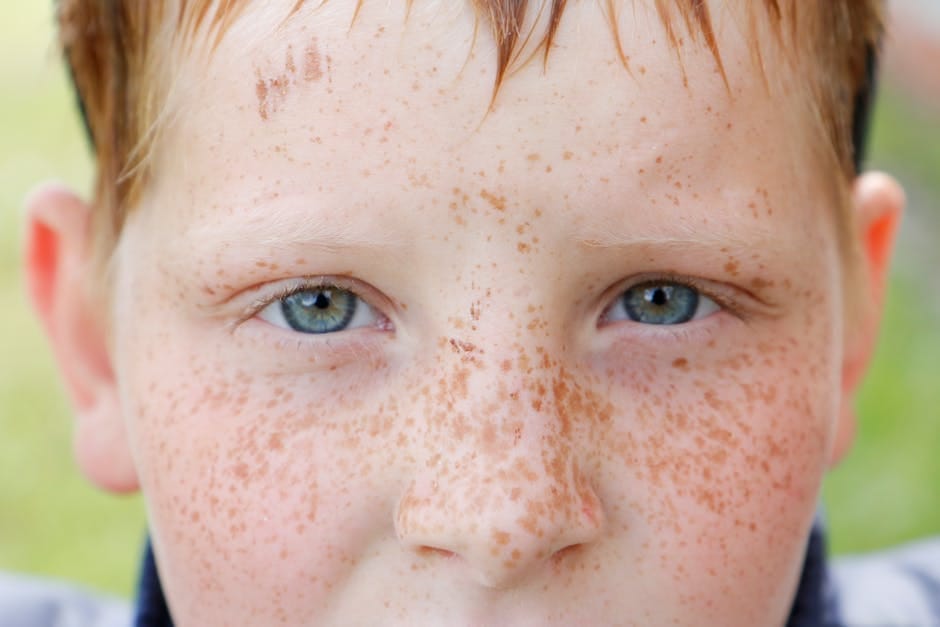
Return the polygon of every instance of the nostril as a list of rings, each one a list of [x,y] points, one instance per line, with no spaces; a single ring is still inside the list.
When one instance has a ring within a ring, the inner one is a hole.
[[[561,564],[567,558],[573,554],[579,552],[584,545],[580,543],[568,545],[555,552],[551,557],[552,563],[557,566]]]
[[[418,548],[418,553],[424,556],[436,556],[448,559],[453,559],[457,557],[456,552],[430,546],[422,546]]]

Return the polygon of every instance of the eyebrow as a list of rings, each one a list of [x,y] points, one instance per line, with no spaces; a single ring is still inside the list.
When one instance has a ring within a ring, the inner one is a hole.
[[[724,248],[739,250],[746,249],[765,249],[761,242],[756,242],[752,239],[724,237],[715,233],[709,233],[697,238],[641,236],[631,236],[621,233],[611,232],[593,236],[580,238],[576,241],[579,247],[587,249],[617,249],[637,247],[655,247],[660,249],[677,248],[686,249],[690,247],[715,249]]]
[[[597,255],[612,259],[656,260],[661,264],[677,264],[683,268],[683,273],[710,268],[713,272],[731,263],[742,278],[761,276],[771,268],[782,269],[781,262],[791,257],[797,250],[795,246],[784,245],[768,236],[741,237],[748,234],[724,234],[711,231],[692,237],[661,235],[647,235],[631,236],[622,232],[613,231],[596,236],[582,237],[575,239],[578,250],[587,255]],[[695,259],[693,266],[689,266],[690,259]],[[664,272],[672,268],[658,268]]]
[[[394,250],[407,248],[408,240],[405,234],[386,224],[377,229],[372,221],[364,220],[362,224],[345,216],[330,220],[320,211],[303,212],[300,217],[294,217],[287,208],[270,208],[268,214],[262,215],[254,212],[266,210],[263,206],[251,208],[251,218],[227,220],[219,226],[215,224],[201,224],[187,230],[185,241],[204,241],[223,242],[228,246],[240,248],[273,249],[296,248],[318,248],[325,251],[360,248]]]
[[[347,209],[337,210],[317,202],[302,192],[289,192],[269,201],[259,201],[255,198],[236,200],[214,218],[210,215],[193,221],[178,240],[179,259],[193,258],[187,252],[201,249],[204,255],[214,255],[226,266],[261,261],[274,254],[321,255],[360,255],[374,259],[378,257],[395,258],[400,262],[411,255],[423,231],[410,229],[408,222],[366,207],[361,200],[352,200]],[[572,247],[583,254],[604,253],[636,255],[650,254],[658,256],[677,253],[732,256],[753,258],[757,254],[762,261],[769,261],[794,253],[798,247],[781,242],[768,224],[750,224],[742,230],[740,221],[716,219],[707,221],[668,220],[665,224],[650,214],[628,221],[609,215],[589,224],[571,224],[562,246]]]
[[[187,230],[186,236],[178,239],[182,250],[208,242],[222,243],[225,248],[253,255],[262,255],[276,251],[315,251],[321,254],[358,251],[389,255],[400,255],[412,249],[415,243],[415,234],[406,232],[390,221],[377,225],[374,219],[366,217],[350,220],[347,215],[332,220],[319,211],[310,211],[297,218],[286,209],[276,208],[265,215],[257,214],[252,206],[250,217],[222,222],[199,224]],[[660,253],[668,251],[705,252],[716,254],[745,254],[760,252],[762,257],[772,257],[786,252],[768,229],[756,229],[744,234],[718,228],[703,229],[700,225],[681,229],[688,233],[650,233],[646,225],[632,233],[618,225],[610,228],[599,225],[578,229],[571,241],[577,249],[584,251],[628,251],[654,250]]]
[[[618,223],[609,223],[580,228],[575,241],[578,247],[586,250],[595,249],[619,249],[648,247],[659,249],[703,249],[741,253],[759,251],[775,254],[782,253],[780,238],[775,236],[771,229],[764,227],[748,228],[744,233],[739,227],[739,223],[725,227],[710,221],[707,226],[677,223],[672,220],[668,226],[643,224],[631,232]]]

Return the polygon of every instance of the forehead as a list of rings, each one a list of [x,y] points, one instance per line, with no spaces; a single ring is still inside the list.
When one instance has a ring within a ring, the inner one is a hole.
[[[368,4],[354,16],[352,4],[336,2],[291,17],[259,7],[246,10],[207,61],[195,56],[182,62],[174,91],[179,114],[158,154],[157,187],[164,183],[191,197],[177,217],[215,219],[209,208],[284,206],[294,197],[308,213],[324,206],[341,212],[346,223],[385,221],[390,230],[428,230],[431,212],[444,214],[456,197],[468,196],[498,212],[515,203],[546,209],[565,209],[590,229],[623,217],[624,199],[630,199],[632,224],[653,234],[671,218],[690,224],[708,212],[712,223],[738,229],[739,217],[754,215],[754,196],[783,195],[796,208],[782,216],[804,230],[825,211],[811,202],[814,191],[800,174],[805,145],[804,104],[782,73],[769,83],[761,78],[739,15],[726,8],[712,17],[728,80],[724,81],[710,49],[680,38],[676,49],[658,13],[641,2],[619,16],[620,45],[628,57],[626,69],[611,32],[610,17],[594,5],[579,2],[567,9],[546,64],[535,46],[525,47],[494,100],[496,50],[486,31],[479,29],[470,3],[416,3],[406,17],[400,8]],[[757,239],[780,227],[772,221],[749,225]]]

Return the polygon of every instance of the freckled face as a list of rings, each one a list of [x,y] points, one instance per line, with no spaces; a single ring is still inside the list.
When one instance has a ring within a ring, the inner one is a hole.
[[[638,3],[623,34],[633,76],[620,66],[604,16],[589,2],[570,5],[546,70],[533,62],[510,78],[487,116],[495,61],[482,34],[470,58],[471,13],[438,14],[418,3],[408,21],[368,4],[351,30],[342,3],[331,3],[246,47],[245,39],[281,19],[254,9],[224,42],[211,63],[181,68],[181,84],[191,84],[180,121],[164,139],[143,207],[130,218],[118,251],[114,347],[128,425],[168,599],[179,625],[474,624],[773,625],[783,622],[791,601],[834,425],[841,349],[840,270],[824,194],[811,184],[793,119],[797,101],[765,91],[731,19],[717,25],[733,101],[707,53],[684,47],[687,88],[657,18]]]

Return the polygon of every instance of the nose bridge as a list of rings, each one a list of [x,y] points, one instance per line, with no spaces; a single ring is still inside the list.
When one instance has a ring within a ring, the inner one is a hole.
[[[508,354],[458,341],[447,366],[452,371],[438,381],[439,385],[455,384],[450,394],[439,394],[436,404],[427,407],[426,458],[418,467],[399,504],[396,520],[398,534],[405,546],[431,556],[440,552],[459,555],[476,580],[485,586],[508,587],[563,550],[595,540],[603,525],[603,510],[579,459],[578,435],[572,424],[575,419],[571,377],[543,350],[538,360],[525,359],[521,350]]]

